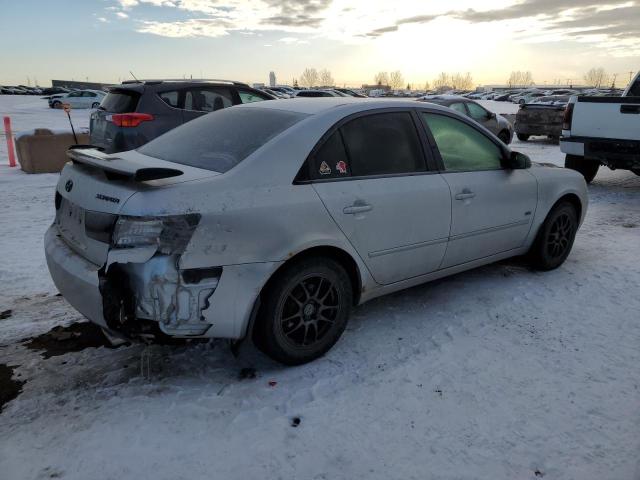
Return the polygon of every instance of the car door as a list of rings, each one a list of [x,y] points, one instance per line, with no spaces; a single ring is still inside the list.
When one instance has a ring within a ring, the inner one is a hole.
[[[231,90],[227,87],[211,87],[205,86],[186,89],[184,93],[184,99],[183,122],[187,122],[204,114],[232,106],[234,102]]]
[[[498,133],[498,123],[496,115],[493,114],[479,105],[475,103],[471,102],[467,102],[466,105],[469,113],[469,117],[476,121],[493,133],[496,134]]]
[[[92,92],[83,92],[81,99],[83,108],[90,108],[94,102],[99,102],[96,93]]]
[[[81,108],[82,106],[82,92],[76,91],[78,92],[72,92],[68,94],[66,98],[63,99],[63,103],[67,103],[73,108]]]
[[[449,187],[438,173],[428,171],[425,165],[425,152],[416,126],[417,116],[408,110],[370,113],[349,120],[330,133],[312,153],[308,161],[310,176],[313,180],[313,186],[329,213],[357,251],[376,281],[381,284],[388,284],[428,273],[438,269],[444,256],[450,226],[451,206]]]
[[[502,168],[503,150],[499,145],[473,125],[451,115],[423,112],[422,117],[429,130],[429,134],[439,161],[443,177],[450,187],[452,207],[452,215],[450,237],[442,267],[446,268],[519,248],[523,245],[529,232],[537,204],[537,183],[534,176],[526,169],[517,170]]]

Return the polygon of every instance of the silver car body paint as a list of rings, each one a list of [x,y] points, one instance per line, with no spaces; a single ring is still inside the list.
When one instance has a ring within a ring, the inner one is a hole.
[[[300,253],[316,248],[334,248],[349,256],[356,265],[359,278],[358,303],[389,293],[528,251],[549,210],[563,195],[574,194],[582,203],[581,222],[587,207],[587,190],[582,176],[566,169],[537,166],[528,169],[451,173],[439,172],[361,180],[296,184],[292,182],[314,146],[333,125],[352,114],[379,109],[396,108],[451,112],[447,107],[400,100],[366,100],[347,97],[281,100],[233,107],[290,110],[309,115],[259,148],[240,163],[223,174],[147,157],[135,151],[103,156],[91,151],[97,165],[139,164],[148,167],[178,168],[184,175],[145,182],[106,179],[103,173],[80,163],[65,165],[57,189],[62,204],[58,217],[45,236],[46,257],[53,280],[66,299],[90,320],[110,329],[103,310],[104,276],[115,267],[128,277],[135,303],[136,317],[154,321],[165,334],[182,337],[243,338],[261,290],[280,266]],[[82,218],[74,227],[73,209],[137,217],[179,215],[195,211],[202,216],[183,254],[162,256],[149,247],[119,250],[83,235]],[[191,284],[180,276],[187,269],[221,268],[222,274]],[[369,203],[372,210],[353,215],[344,215],[344,207]],[[453,195],[470,187],[478,196],[458,202]],[[69,179],[75,184],[69,192],[64,188]],[[115,202],[100,199],[97,194],[119,200]]]

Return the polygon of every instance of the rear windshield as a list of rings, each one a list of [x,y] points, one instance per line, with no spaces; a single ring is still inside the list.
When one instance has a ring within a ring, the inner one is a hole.
[[[213,112],[191,121],[164,134],[138,149],[140,153],[164,160],[223,173],[231,169],[268,141],[307,116],[301,113],[260,108],[231,107],[226,109]]]
[[[138,92],[127,90],[111,90],[101,102],[101,108],[110,113],[124,113],[135,112],[140,95]]]

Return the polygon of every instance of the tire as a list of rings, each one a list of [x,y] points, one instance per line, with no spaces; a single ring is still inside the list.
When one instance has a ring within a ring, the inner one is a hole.
[[[52,104],[52,108],[56,109],[61,108],[62,104],[60,101],[54,101]]]
[[[518,102],[519,105],[524,105],[526,103],[524,99],[520,99]]]
[[[503,130],[497,134],[498,137],[503,143],[508,144],[510,143],[510,137],[509,133],[505,130]]]
[[[530,137],[531,136],[527,134],[523,134],[517,133],[517,138],[521,141],[527,141]]]
[[[99,107],[100,103],[96,102],[94,102],[91,107],[93,109],[95,109]]]
[[[344,268],[334,259],[323,257],[309,257],[284,267],[269,284],[263,294],[263,301],[252,334],[255,345],[268,356],[277,361],[286,365],[300,365],[311,361],[323,355],[335,344],[343,332],[347,324],[353,299],[353,289],[349,276]]]
[[[580,173],[584,176],[586,183],[590,183],[595,177],[598,171],[599,167],[599,162],[592,160],[587,159],[581,156],[571,155],[567,154],[565,158],[565,168],[572,169]]]
[[[554,206],[547,216],[539,231],[535,241],[529,253],[529,258],[532,266],[536,269],[544,271],[552,270],[560,266],[566,259],[570,252],[573,245],[578,226],[578,221],[576,209],[572,204],[566,201],[562,201]]]

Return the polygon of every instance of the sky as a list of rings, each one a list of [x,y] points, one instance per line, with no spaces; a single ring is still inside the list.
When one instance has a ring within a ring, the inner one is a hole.
[[[504,84],[512,70],[530,71],[538,84],[562,82],[580,84],[586,71],[595,66],[617,75],[616,87],[626,85],[630,72],[640,69],[640,1],[600,0],[437,0],[251,0],[0,0],[0,30],[4,44],[0,51],[0,85],[27,84],[49,86],[51,79],[72,79],[114,83],[131,77],[130,71],[138,78],[218,78],[267,83],[269,72],[274,71],[280,84],[291,84],[306,68],[329,69],[338,85],[357,86],[372,82],[377,71],[401,71],[406,82],[418,87],[434,80],[440,72],[470,72],[476,85]]]

